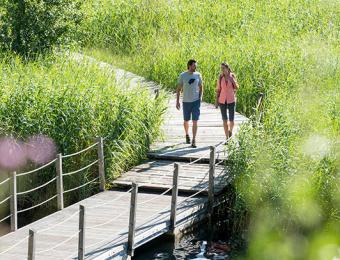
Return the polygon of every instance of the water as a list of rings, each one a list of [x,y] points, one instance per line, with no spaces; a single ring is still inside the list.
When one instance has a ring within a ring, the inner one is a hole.
[[[191,233],[184,236],[176,243],[168,237],[162,237],[143,247],[136,250],[134,260],[180,260],[185,259],[200,260],[209,259],[218,260],[233,259],[238,253],[237,242],[226,235],[229,234],[218,224],[219,228],[213,227],[214,232],[210,233],[207,225],[203,223],[200,227]]]

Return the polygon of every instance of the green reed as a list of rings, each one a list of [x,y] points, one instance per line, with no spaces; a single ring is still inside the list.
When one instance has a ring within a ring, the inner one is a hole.
[[[148,146],[159,134],[164,108],[164,93],[156,100],[151,96],[149,90],[139,86],[129,90],[124,86],[115,83],[115,74],[109,69],[100,68],[95,62],[77,60],[61,55],[24,63],[17,56],[2,54],[0,83],[2,87],[0,97],[0,136],[12,136],[21,141],[25,141],[30,137],[38,134],[47,136],[55,142],[58,153],[67,154],[73,153],[83,149],[94,143],[96,137],[107,137],[104,144],[107,183],[146,157]],[[19,182],[19,191],[30,189],[49,180],[55,176],[55,170],[53,166],[44,171],[21,178]],[[97,159],[97,152],[96,148],[82,155],[64,159],[64,172],[69,172],[83,167]],[[78,186],[96,177],[98,173],[96,164],[88,170],[71,176],[65,176],[65,190]],[[19,202],[19,208],[26,207],[55,195],[55,184],[51,184],[42,190],[24,197]],[[66,205],[88,196],[96,190],[98,185],[92,186],[65,195]],[[39,166],[32,164],[16,170],[20,172]],[[35,216],[41,215],[35,211]],[[52,201],[50,205],[57,205]]]

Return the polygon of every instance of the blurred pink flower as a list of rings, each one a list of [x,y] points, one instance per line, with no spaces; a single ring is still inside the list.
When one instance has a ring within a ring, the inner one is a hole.
[[[24,146],[22,142],[18,141],[13,138],[9,138],[5,137],[0,139],[0,168],[6,170],[15,170],[19,168],[24,165],[25,165],[26,161],[26,156]]]
[[[37,135],[30,138],[29,139],[26,144],[26,148],[27,158],[32,161],[38,164],[43,164],[47,163],[56,157],[56,146],[53,140],[50,138],[46,136],[42,135]]]

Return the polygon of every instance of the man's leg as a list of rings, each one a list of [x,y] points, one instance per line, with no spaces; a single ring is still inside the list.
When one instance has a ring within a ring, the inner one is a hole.
[[[196,120],[191,121],[193,122],[192,130],[193,136],[193,141],[197,140],[196,139],[197,130],[198,126],[198,121]]]
[[[184,121],[183,125],[184,125],[185,134],[188,135],[189,135],[189,121]]]
[[[189,144],[190,144],[191,139],[190,141],[189,130],[189,122],[191,115],[191,104],[188,102],[183,102],[183,116],[184,120],[183,127],[184,125],[185,135],[186,143]]]
[[[196,148],[196,138],[198,126],[198,122],[200,114],[200,100],[193,102],[192,120],[193,124],[192,131],[193,135],[192,146],[194,148]]]

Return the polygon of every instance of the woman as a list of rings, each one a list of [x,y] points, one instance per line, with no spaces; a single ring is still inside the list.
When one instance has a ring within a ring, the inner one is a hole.
[[[227,63],[223,62],[221,65],[221,73],[217,81],[216,98],[215,107],[220,107],[223,122],[224,130],[227,139],[231,137],[234,125],[235,106],[236,102],[236,93],[239,87],[237,83],[235,75],[231,71],[230,67]],[[227,109],[229,113],[229,121],[227,114]]]

